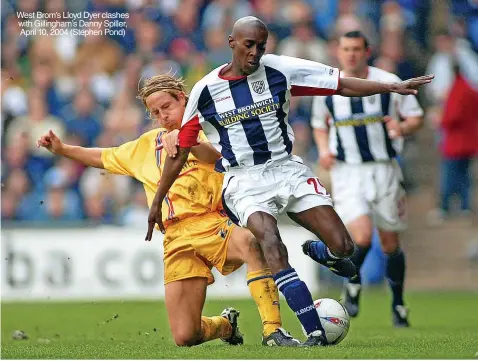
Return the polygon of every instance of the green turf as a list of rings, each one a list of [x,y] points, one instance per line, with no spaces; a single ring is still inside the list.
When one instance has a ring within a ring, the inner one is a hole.
[[[411,309],[412,328],[396,330],[391,327],[389,297],[385,290],[365,290],[360,317],[352,321],[350,332],[345,340],[338,346],[325,348],[301,349],[268,348],[260,346],[260,323],[254,303],[249,300],[210,301],[206,303],[205,315],[214,315],[219,313],[230,304],[241,311],[240,326],[245,336],[245,345],[233,347],[217,341],[191,348],[179,348],[173,345],[167,322],[164,304],[160,302],[103,302],[20,304],[2,304],[2,358],[41,359],[63,359],[68,358],[93,359],[97,358],[110,359],[156,359],[160,358],[177,359],[319,359],[371,358],[384,359],[409,358],[478,358],[478,293],[409,293],[407,299]],[[296,336],[303,339],[298,322],[283,301],[282,311],[285,327]],[[30,336],[29,340],[16,341],[11,338],[13,330],[23,330]],[[327,295],[337,298],[339,293],[334,292]]]

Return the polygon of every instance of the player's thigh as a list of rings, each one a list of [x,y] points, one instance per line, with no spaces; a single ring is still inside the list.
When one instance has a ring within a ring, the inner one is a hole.
[[[338,162],[332,169],[330,173],[334,206],[335,210],[346,225],[365,215],[370,215],[371,213],[369,198],[373,197],[374,187],[373,180],[369,179],[369,172],[365,165],[352,165]]]
[[[229,239],[227,251],[227,263],[234,263],[238,264],[247,263],[248,271],[254,271],[266,268],[267,266],[259,243],[252,233],[248,229],[240,227],[234,227]]]
[[[313,233],[323,241],[337,255],[347,256],[353,252],[353,243],[342,221],[332,206],[332,201],[327,192],[318,179],[310,169],[301,163],[296,163],[294,172],[290,182],[293,187],[293,191],[287,206],[287,213],[291,219]]]
[[[361,215],[350,222],[346,224],[346,226],[355,243],[361,246],[366,247],[370,245],[372,237],[373,231],[373,222],[372,218],[368,215]]]
[[[248,223],[248,219],[250,215],[256,212],[262,212],[270,214],[277,219],[279,211],[276,204],[277,190],[278,186],[274,184],[275,180],[268,178],[269,172],[254,171],[249,173],[238,173],[230,175],[226,175],[224,182],[223,197],[223,201],[224,209],[233,222],[241,226],[246,227]]]
[[[407,217],[406,194],[402,184],[403,180],[402,172],[397,163],[393,162],[390,164],[382,164],[377,174],[377,182],[382,185],[376,201],[373,206],[373,219],[378,228],[384,231],[399,232],[405,230],[407,226]]]
[[[168,314],[169,322],[173,337],[177,345],[184,346],[193,345],[198,339],[201,328],[201,317],[206,295],[206,290],[208,283],[208,278],[195,277],[194,278],[184,279],[177,281],[171,282],[165,285],[165,302]]]

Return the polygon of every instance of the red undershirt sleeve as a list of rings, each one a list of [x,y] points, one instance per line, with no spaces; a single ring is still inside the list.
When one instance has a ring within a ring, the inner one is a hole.
[[[189,148],[198,144],[198,137],[199,133],[202,128],[200,124],[198,114],[190,120],[184,124],[180,131],[178,136],[179,140],[179,146],[182,148]]]

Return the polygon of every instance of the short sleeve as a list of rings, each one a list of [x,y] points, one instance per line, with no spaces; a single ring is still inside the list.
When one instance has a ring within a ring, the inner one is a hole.
[[[398,107],[399,114],[403,117],[416,116],[423,116],[424,113],[423,110],[419,104],[417,98],[413,95],[407,95],[405,96],[401,95],[399,100]]]
[[[203,129],[202,128],[199,122],[199,112],[198,108],[199,100],[203,86],[198,83],[193,88],[189,97],[188,101],[182,121],[182,126],[178,136],[179,140],[179,146],[183,148],[189,148],[197,144],[197,140],[199,135],[199,131]]]
[[[267,62],[268,62],[282,72],[289,78],[291,89],[291,96],[334,95],[339,86],[340,74],[339,69],[335,68],[316,62],[288,56],[282,56],[268,55]]]
[[[106,148],[102,150],[101,158],[105,169],[111,173],[116,174],[128,175],[134,177],[139,171],[148,150],[148,143],[141,138],[124,144],[118,147],[110,148]]]
[[[327,121],[329,117],[329,112],[326,106],[325,97],[314,97],[312,105],[311,126],[315,129],[327,129],[328,127]]]

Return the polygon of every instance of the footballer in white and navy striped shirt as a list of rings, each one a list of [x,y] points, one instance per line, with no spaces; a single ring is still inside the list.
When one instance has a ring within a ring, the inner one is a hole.
[[[414,133],[423,123],[423,111],[414,95],[406,95],[384,93],[365,97],[347,97],[336,95],[314,98],[311,123],[319,150],[321,165],[331,171],[332,190],[335,208],[358,246],[352,258],[359,274],[345,286],[345,306],[352,317],[357,316],[361,283],[360,276],[360,268],[370,247],[374,222],[379,230],[382,248],[387,255],[387,276],[393,293],[392,310],[394,324],[399,327],[408,326],[407,311],[404,305],[403,292],[405,269],[405,257],[399,246],[398,232],[406,227],[405,191],[402,186],[402,172],[395,158],[400,153],[403,143],[403,136]],[[401,81],[396,75],[367,64],[370,53],[367,39],[359,30],[345,33],[339,40],[338,59],[341,66],[341,75],[391,83]],[[308,253],[313,256],[315,248],[322,245],[314,241],[309,244]]]
[[[333,208],[331,199],[312,171],[302,163],[301,159],[292,155],[293,133],[287,122],[290,96],[339,94],[347,96],[362,96],[380,93],[397,92],[404,94],[415,94],[418,87],[431,81],[434,76],[427,76],[393,84],[389,84],[353,78],[339,78],[339,70],[319,63],[284,56],[264,55],[268,34],[266,24],[254,17],[244,17],[235,22],[228,44],[232,50],[232,62],[217,68],[203,78],[193,87],[183,119],[182,128],[179,134],[179,149],[176,158],[168,158],[155,199],[150,210],[147,239],[151,239],[155,223],[162,229],[161,216],[161,202],[177,176],[192,146],[196,144],[198,133],[202,128],[214,147],[222,154],[222,158],[217,164],[217,169],[226,172],[223,188],[223,205],[230,218],[242,226],[247,226],[259,241],[277,285],[303,326],[308,338],[304,345],[325,345],[327,341],[309,290],[289,264],[286,248],[281,240],[277,226],[277,215],[285,212],[296,222],[320,237],[320,251],[315,260],[333,269],[337,273],[347,277],[355,275],[355,267],[347,257],[353,254],[354,244],[345,227]]]

